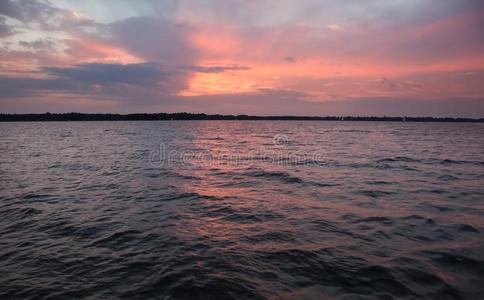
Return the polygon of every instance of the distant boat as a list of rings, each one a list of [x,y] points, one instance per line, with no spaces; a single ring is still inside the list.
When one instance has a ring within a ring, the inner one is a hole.
[[[402,116],[402,122],[406,122],[406,117],[404,116]]]

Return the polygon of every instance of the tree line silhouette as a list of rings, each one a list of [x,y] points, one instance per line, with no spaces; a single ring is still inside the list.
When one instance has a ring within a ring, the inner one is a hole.
[[[0,113],[0,122],[17,121],[137,121],[160,120],[256,120],[297,120],[320,121],[373,121],[414,122],[484,122],[484,118],[463,118],[441,117],[391,117],[385,116],[381,117],[373,116],[292,116],[288,115],[278,116],[262,116],[240,115],[229,115],[180,112],[182,113],[145,113],[123,114],[101,113],[47,113],[38,114],[12,114]]]

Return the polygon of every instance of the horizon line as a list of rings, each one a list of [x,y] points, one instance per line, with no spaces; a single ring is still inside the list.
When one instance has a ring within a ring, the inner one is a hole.
[[[84,113],[76,112],[54,113],[47,112],[43,113],[0,113],[0,122],[31,121],[154,121],[158,120],[162,121],[179,120],[272,120],[323,121],[367,121],[420,122],[484,122],[484,117],[479,118],[461,117],[454,117],[446,116],[442,117],[422,116],[385,116],[336,115],[316,115],[312,116],[294,115],[254,115],[240,114],[236,115],[232,114],[209,114],[203,113],[181,112],[169,113],[165,112],[153,113]]]

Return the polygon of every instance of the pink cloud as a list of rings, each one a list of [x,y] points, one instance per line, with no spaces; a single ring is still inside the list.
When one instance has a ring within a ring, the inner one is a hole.
[[[108,23],[103,23],[73,10],[61,9],[47,3],[9,1],[0,10],[4,45],[0,50],[0,82],[6,87],[0,96],[0,109],[12,109],[13,103],[31,103],[24,98],[30,97],[51,107],[53,99],[60,102],[77,97],[90,100],[71,106],[101,109],[91,101],[110,103],[107,107],[123,110],[144,107],[198,109],[198,103],[206,103],[205,109],[236,113],[239,109],[251,111],[255,108],[246,102],[257,101],[261,113],[273,109],[276,102],[287,115],[292,111],[323,112],[325,103],[353,101],[372,98],[409,99],[414,103],[435,99],[483,99],[484,43],[482,32],[484,25],[484,7],[475,2],[458,5],[445,0],[436,11],[424,10],[425,4],[400,4],[401,11],[392,10],[391,5],[372,2],[366,5],[375,9],[369,14],[362,3],[325,4],[330,14],[302,2],[294,11],[287,9],[288,2],[282,2],[279,14],[261,11],[259,6],[276,8],[270,1],[256,2],[237,1],[238,11],[233,11],[223,2],[191,7],[188,3],[175,5],[171,16],[156,13],[133,16]],[[131,78],[135,65],[154,65],[171,76],[161,80],[143,80]],[[132,81],[115,82],[107,80],[98,82],[70,76],[66,72],[86,71],[94,79],[104,76],[109,64]],[[9,86],[13,79],[20,83],[17,90]],[[209,19],[193,15],[196,10]],[[20,27],[29,34],[17,33]]]

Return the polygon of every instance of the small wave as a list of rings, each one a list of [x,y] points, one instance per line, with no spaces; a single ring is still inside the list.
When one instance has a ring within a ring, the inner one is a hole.
[[[271,231],[273,232],[268,232],[266,233],[243,237],[242,240],[257,244],[259,243],[272,242],[294,242],[296,239],[293,233],[289,232],[277,231]]]
[[[438,177],[439,180],[447,181],[451,181],[458,180],[459,178],[449,174],[445,174]]]
[[[427,204],[426,206],[432,209],[438,210],[440,212],[450,212],[454,210],[452,208],[440,206],[432,204]]]
[[[430,193],[439,194],[448,194],[449,192],[449,191],[442,189],[440,189],[436,188],[438,189],[433,189],[429,191]]]
[[[386,196],[397,194],[397,192],[390,191],[374,190],[359,190],[361,191],[357,191],[356,194],[363,195],[372,198],[377,198],[381,197]]]
[[[299,184],[304,186],[327,187],[331,187],[341,185],[338,183],[321,182],[312,180],[304,180],[298,177],[291,175],[286,172],[281,172],[259,171],[251,171],[242,174],[245,176],[267,179],[268,180],[275,180],[279,181],[283,183],[292,184]],[[250,185],[252,183],[248,182],[246,183]]]
[[[339,287],[340,292],[347,294],[364,294],[369,295],[374,294],[385,295],[385,298],[400,297],[407,297],[415,294],[405,284],[400,282],[399,278],[395,276],[391,270],[383,266],[370,264],[365,260],[355,257],[347,257],[335,254],[335,250],[330,248],[313,251],[307,251],[296,249],[290,249],[282,251],[270,252],[262,252],[257,254],[257,258],[270,264],[278,267],[284,272],[292,276],[297,278],[298,282],[316,283],[320,285]]]
[[[461,231],[463,231],[470,232],[478,233],[481,232],[472,226],[468,224],[459,224],[457,225],[456,225],[458,230]]]
[[[371,185],[390,185],[394,184],[393,182],[383,181],[373,180],[375,181],[367,181],[364,183]]]
[[[319,182],[315,181],[307,181],[303,184],[307,185],[319,187],[331,187],[340,186],[340,184],[336,183]]]
[[[145,283],[136,285],[132,288],[123,294],[121,298],[145,298],[176,299],[253,299],[267,299],[257,292],[255,284],[245,280],[239,276],[228,276],[223,273],[219,274],[213,274],[205,268],[198,266],[185,266],[178,271],[167,272],[155,279]]]
[[[396,157],[392,157],[376,160],[377,163],[388,163],[399,162],[416,163],[420,163],[430,165],[473,165],[480,166],[484,165],[484,161],[463,160],[443,159],[432,158],[422,159],[418,159],[410,157],[402,156],[398,156]]]
[[[402,216],[401,220],[425,220],[426,218],[420,215],[411,215],[403,217]]]
[[[41,213],[41,210],[30,207],[26,207],[28,208],[13,208],[0,211],[0,216],[5,219],[9,218],[18,220],[21,219],[28,217],[32,217],[33,216]]]
[[[241,182],[242,178],[236,179],[238,178],[233,178],[232,177],[233,181],[225,182],[219,185],[219,187],[226,188],[250,188],[255,186],[256,184],[256,182],[252,181],[242,181]]]
[[[276,180],[281,181],[285,183],[298,183],[300,184],[304,182],[303,180],[297,177],[293,176],[286,172],[281,172],[261,171],[250,171],[243,174],[250,177],[262,178],[272,180]]]
[[[163,196],[159,199],[163,201],[185,200],[196,200],[200,199],[215,200],[219,200],[224,199],[224,197],[220,197],[208,195],[204,195],[197,193],[193,192],[191,192],[186,193],[177,193],[169,195]]]
[[[453,294],[453,298],[461,298],[459,292],[447,282],[434,274],[429,270],[418,262],[412,259],[404,257],[399,257],[392,260],[396,266],[395,269],[402,279],[404,278],[410,282],[416,283],[425,289],[427,297],[439,299],[448,297]]]
[[[482,259],[478,259],[467,256],[461,253],[457,253],[456,250],[443,250],[441,251],[427,250],[422,251],[425,255],[430,256],[435,263],[443,267],[450,268],[456,270],[460,273],[466,273],[471,274],[480,278],[484,278],[484,262]]]
[[[210,217],[224,217],[237,214],[237,212],[234,208],[223,206],[225,207],[221,207],[218,205],[213,205],[215,206],[204,207],[203,210],[207,210],[207,212],[203,214],[205,215],[203,216]]]
[[[44,194],[28,193],[24,195],[23,194],[22,199],[28,200],[35,199],[40,199],[49,197],[49,195]]]
[[[236,212],[238,213],[233,213],[222,218],[225,220],[242,223],[246,223],[263,222],[270,221],[278,219],[282,219],[284,217],[280,214],[267,212],[268,213],[252,213],[248,212],[246,213],[240,212]]]
[[[386,158],[380,159],[376,161],[377,163],[402,162],[407,162],[418,163],[422,162],[421,160],[413,158],[402,156],[396,156],[398,157],[390,158]]]
[[[96,239],[89,244],[90,247],[100,247],[116,249],[120,249],[132,245],[136,241],[140,239],[141,232],[136,230],[128,229],[126,230],[118,231],[108,236]]]
[[[449,165],[456,164],[460,165],[464,164],[477,165],[484,165],[484,161],[476,161],[460,160],[444,159],[437,162],[443,165]]]
[[[145,176],[151,178],[177,178],[187,180],[200,180],[201,178],[191,175],[185,175],[177,172],[169,171],[158,171],[160,172],[146,174]]]
[[[405,165],[397,164],[399,165],[394,165],[387,163],[383,163],[379,162],[381,163],[376,163],[376,165],[371,165],[368,167],[385,170],[392,169],[396,169],[415,172],[420,172],[420,170],[416,168]]]
[[[386,225],[392,225],[393,223],[393,222],[390,218],[378,216],[373,216],[371,217],[361,218],[354,221],[354,222],[359,223],[378,223]]]
[[[200,140],[216,141],[221,141],[225,140],[224,138],[220,137],[208,137],[204,138],[200,138]]]
[[[316,230],[324,232],[341,234],[344,235],[348,236],[352,238],[357,239],[368,241],[372,241],[368,237],[354,233],[348,230],[344,229],[340,226],[333,222],[325,221],[316,221],[318,222],[314,222],[316,229]]]

